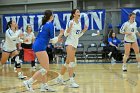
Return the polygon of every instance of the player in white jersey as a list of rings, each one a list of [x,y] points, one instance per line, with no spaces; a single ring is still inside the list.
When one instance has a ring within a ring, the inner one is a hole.
[[[78,47],[79,38],[87,31],[88,27],[86,25],[82,31],[81,26],[81,22],[79,21],[80,15],[80,11],[78,9],[74,9],[73,11],[72,9],[70,21],[67,24],[66,29],[64,33],[64,36],[68,37],[67,38],[65,43],[66,47],[67,56],[66,61],[61,70],[60,76],[57,78],[57,82],[63,84],[64,84],[63,77],[64,73],[65,73],[67,68],[68,68],[70,80],[70,87],[74,88],[78,88],[79,86],[74,80],[73,75],[74,69],[73,69],[76,65],[75,60],[75,56],[77,45]]]
[[[140,60],[139,47],[138,46],[136,34],[138,34],[140,37],[140,34],[137,29],[137,23],[135,21],[136,14],[135,13],[131,13],[129,16],[129,20],[123,24],[120,30],[120,33],[125,34],[124,40],[125,46],[124,47],[125,51],[123,59],[123,64],[122,69],[123,71],[127,71],[127,69],[126,62],[128,58],[130,53],[130,49],[133,48],[134,51],[136,56],[136,60],[138,61],[138,67],[140,67]]]
[[[18,52],[16,49],[17,49],[16,46],[16,45],[19,41],[20,42],[24,41],[19,38],[22,36],[22,35],[19,30],[15,29],[17,28],[17,25],[15,21],[9,21],[7,25],[7,29],[5,33],[5,43],[4,41],[2,56],[0,64],[1,66],[6,63],[7,59],[8,61],[9,56],[14,57],[15,57],[15,63],[17,70],[18,74],[18,78],[23,79],[26,77],[24,76],[23,75],[23,74],[21,70],[21,67],[19,59]]]
[[[64,36],[67,37],[65,44],[66,45],[71,45],[75,48],[77,48],[78,43],[79,39],[83,34],[83,32],[81,32],[81,24],[80,20],[77,24],[74,20],[70,20],[67,25],[66,28],[66,32],[65,30]],[[67,29],[71,26],[71,30],[68,34]],[[70,25],[74,25],[72,26]]]

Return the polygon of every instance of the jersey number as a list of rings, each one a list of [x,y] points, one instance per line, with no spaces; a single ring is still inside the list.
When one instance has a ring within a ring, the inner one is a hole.
[[[76,34],[79,34],[80,32],[80,30],[76,30]]]
[[[131,32],[134,32],[134,28],[133,29],[132,27]]]
[[[39,32],[43,32],[42,31],[43,26],[42,25]]]

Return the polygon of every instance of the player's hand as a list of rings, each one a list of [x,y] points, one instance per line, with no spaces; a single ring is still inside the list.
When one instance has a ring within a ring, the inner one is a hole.
[[[24,35],[22,32],[21,35],[20,33],[18,37],[22,38]]]
[[[131,35],[132,35],[132,32],[129,32],[126,34]]]
[[[98,29],[97,34],[98,35],[100,35],[100,31]]]
[[[72,28],[74,23],[72,21],[70,24],[70,28]]]
[[[63,36],[64,32],[64,29],[61,29],[60,32],[60,34],[58,35]]]
[[[67,33],[71,33],[70,32],[72,28],[74,23],[72,22],[71,21],[70,26],[67,31]]]
[[[83,31],[84,32],[86,32],[88,30],[88,26],[86,25],[85,24]]]
[[[58,38],[58,42],[61,43],[63,42],[63,39],[62,38]]]

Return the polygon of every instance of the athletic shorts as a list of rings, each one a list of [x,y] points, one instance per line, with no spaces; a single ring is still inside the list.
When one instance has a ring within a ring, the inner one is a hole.
[[[3,52],[11,53],[17,50],[16,48],[15,50],[9,51],[3,50]]]
[[[47,45],[41,42],[37,42],[35,41],[32,47],[33,51],[35,52],[46,51]]]
[[[124,41],[124,43],[128,43],[132,44],[136,42],[130,42]]]
[[[3,50],[3,52],[11,53],[17,50],[16,48],[11,48],[13,47],[9,48],[5,46],[4,46],[2,50]]]

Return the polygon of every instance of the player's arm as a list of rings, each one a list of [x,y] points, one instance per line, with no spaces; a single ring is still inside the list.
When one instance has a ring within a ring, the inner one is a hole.
[[[139,32],[135,33],[140,37],[140,33]]]
[[[137,24],[136,22],[136,26],[135,29],[136,33],[140,38],[140,33],[139,33],[137,28]]]
[[[112,43],[112,39],[110,38],[108,38],[108,41],[111,46],[115,46],[115,47],[117,46]]]
[[[73,24],[73,22],[68,22],[67,26],[66,24],[66,29],[64,33],[64,35],[66,38],[69,34],[72,28]]]
[[[23,43],[24,41],[22,39],[18,38],[17,41],[17,43]]]
[[[87,30],[89,28],[85,25],[83,30],[82,31],[79,35],[78,37],[80,38]]]
[[[10,34],[10,32],[8,31],[6,31],[6,36],[12,40],[14,40],[20,37],[21,35],[20,36],[20,31],[16,31],[14,34]]]
[[[125,22],[120,29],[120,33],[123,34],[132,34],[132,32],[127,32],[126,30],[127,26]]]

